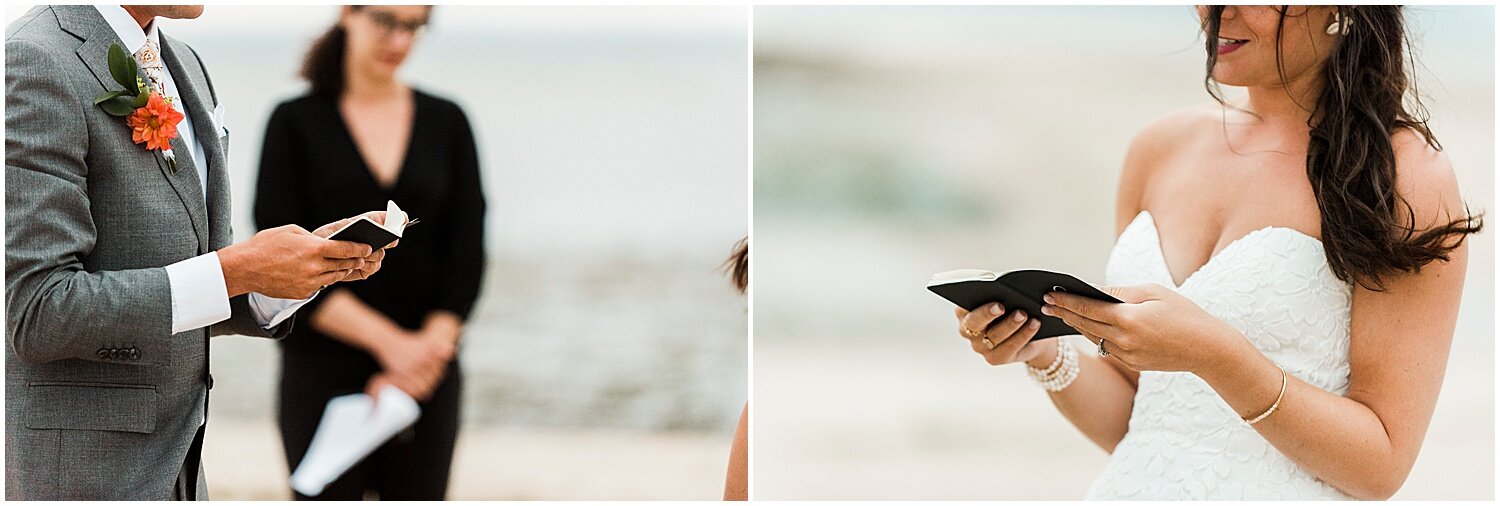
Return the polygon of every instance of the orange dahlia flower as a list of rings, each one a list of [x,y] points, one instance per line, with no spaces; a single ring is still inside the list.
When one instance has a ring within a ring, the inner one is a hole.
[[[159,93],[151,93],[146,105],[136,109],[127,119],[127,124],[131,127],[133,141],[138,144],[145,143],[148,150],[170,149],[169,141],[178,136],[177,125],[183,118],[183,114],[175,109],[163,99]]]

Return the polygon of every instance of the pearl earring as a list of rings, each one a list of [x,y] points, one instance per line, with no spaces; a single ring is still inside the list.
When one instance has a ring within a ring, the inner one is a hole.
[[[1325,32],[1329,35],[1346,35],[1349,33],[1353,20],[1346,17],[1342,17],[1339,13],[1335,12],[1332,23],[1326,28]]]

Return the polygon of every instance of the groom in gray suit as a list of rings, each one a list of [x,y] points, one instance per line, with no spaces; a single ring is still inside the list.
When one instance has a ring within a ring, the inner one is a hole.
[[[293,312],[329,283],[363,279],[377,271],[385,253],[361,244],[325,238],[348,219],[309,232],[293,225],[262,231],[246,241],[232,244],[227,166],[228,131],[223,127],[220,103],[203,62],[190,46],[159,33],[154,18],[196,18],[202,6],[41,6],[7,27],[5,119],[6,198],[5,499],[207,499],[200,454],[207,411],[209,337],[228,334],[280,339],[291,330]],[[111,77],[107,54],[114,43],[136,58],[139,74],[184,115],[168,156],[133,142],[131,126],[94,104],[94,96],[121,88]]]

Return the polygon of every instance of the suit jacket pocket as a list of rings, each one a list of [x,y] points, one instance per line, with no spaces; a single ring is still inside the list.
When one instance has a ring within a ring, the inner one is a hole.
[[[25,427],[33,429],[59,429],[117,431],[141,433],[152,433],[155,429],[158,398],[155,386],[122,384],[75,382],[30,382],[26,394],[28,398],[25,416]]]

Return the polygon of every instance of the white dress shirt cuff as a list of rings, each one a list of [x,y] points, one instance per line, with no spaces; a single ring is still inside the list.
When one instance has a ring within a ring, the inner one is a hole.
[[[172,330],[174,334],[214,324],[229,319],[232,313],[221,265],[215,251],[165,266],[171,295],[172,315]]]
[[[258,324],[268,330],[278,325],[295,313],[298,308],[310,301],[321,292],[316,292],[310,297],[303,299],[285,299],[267,296],[253,291],[249,296],[248,300],[253,316]]]

